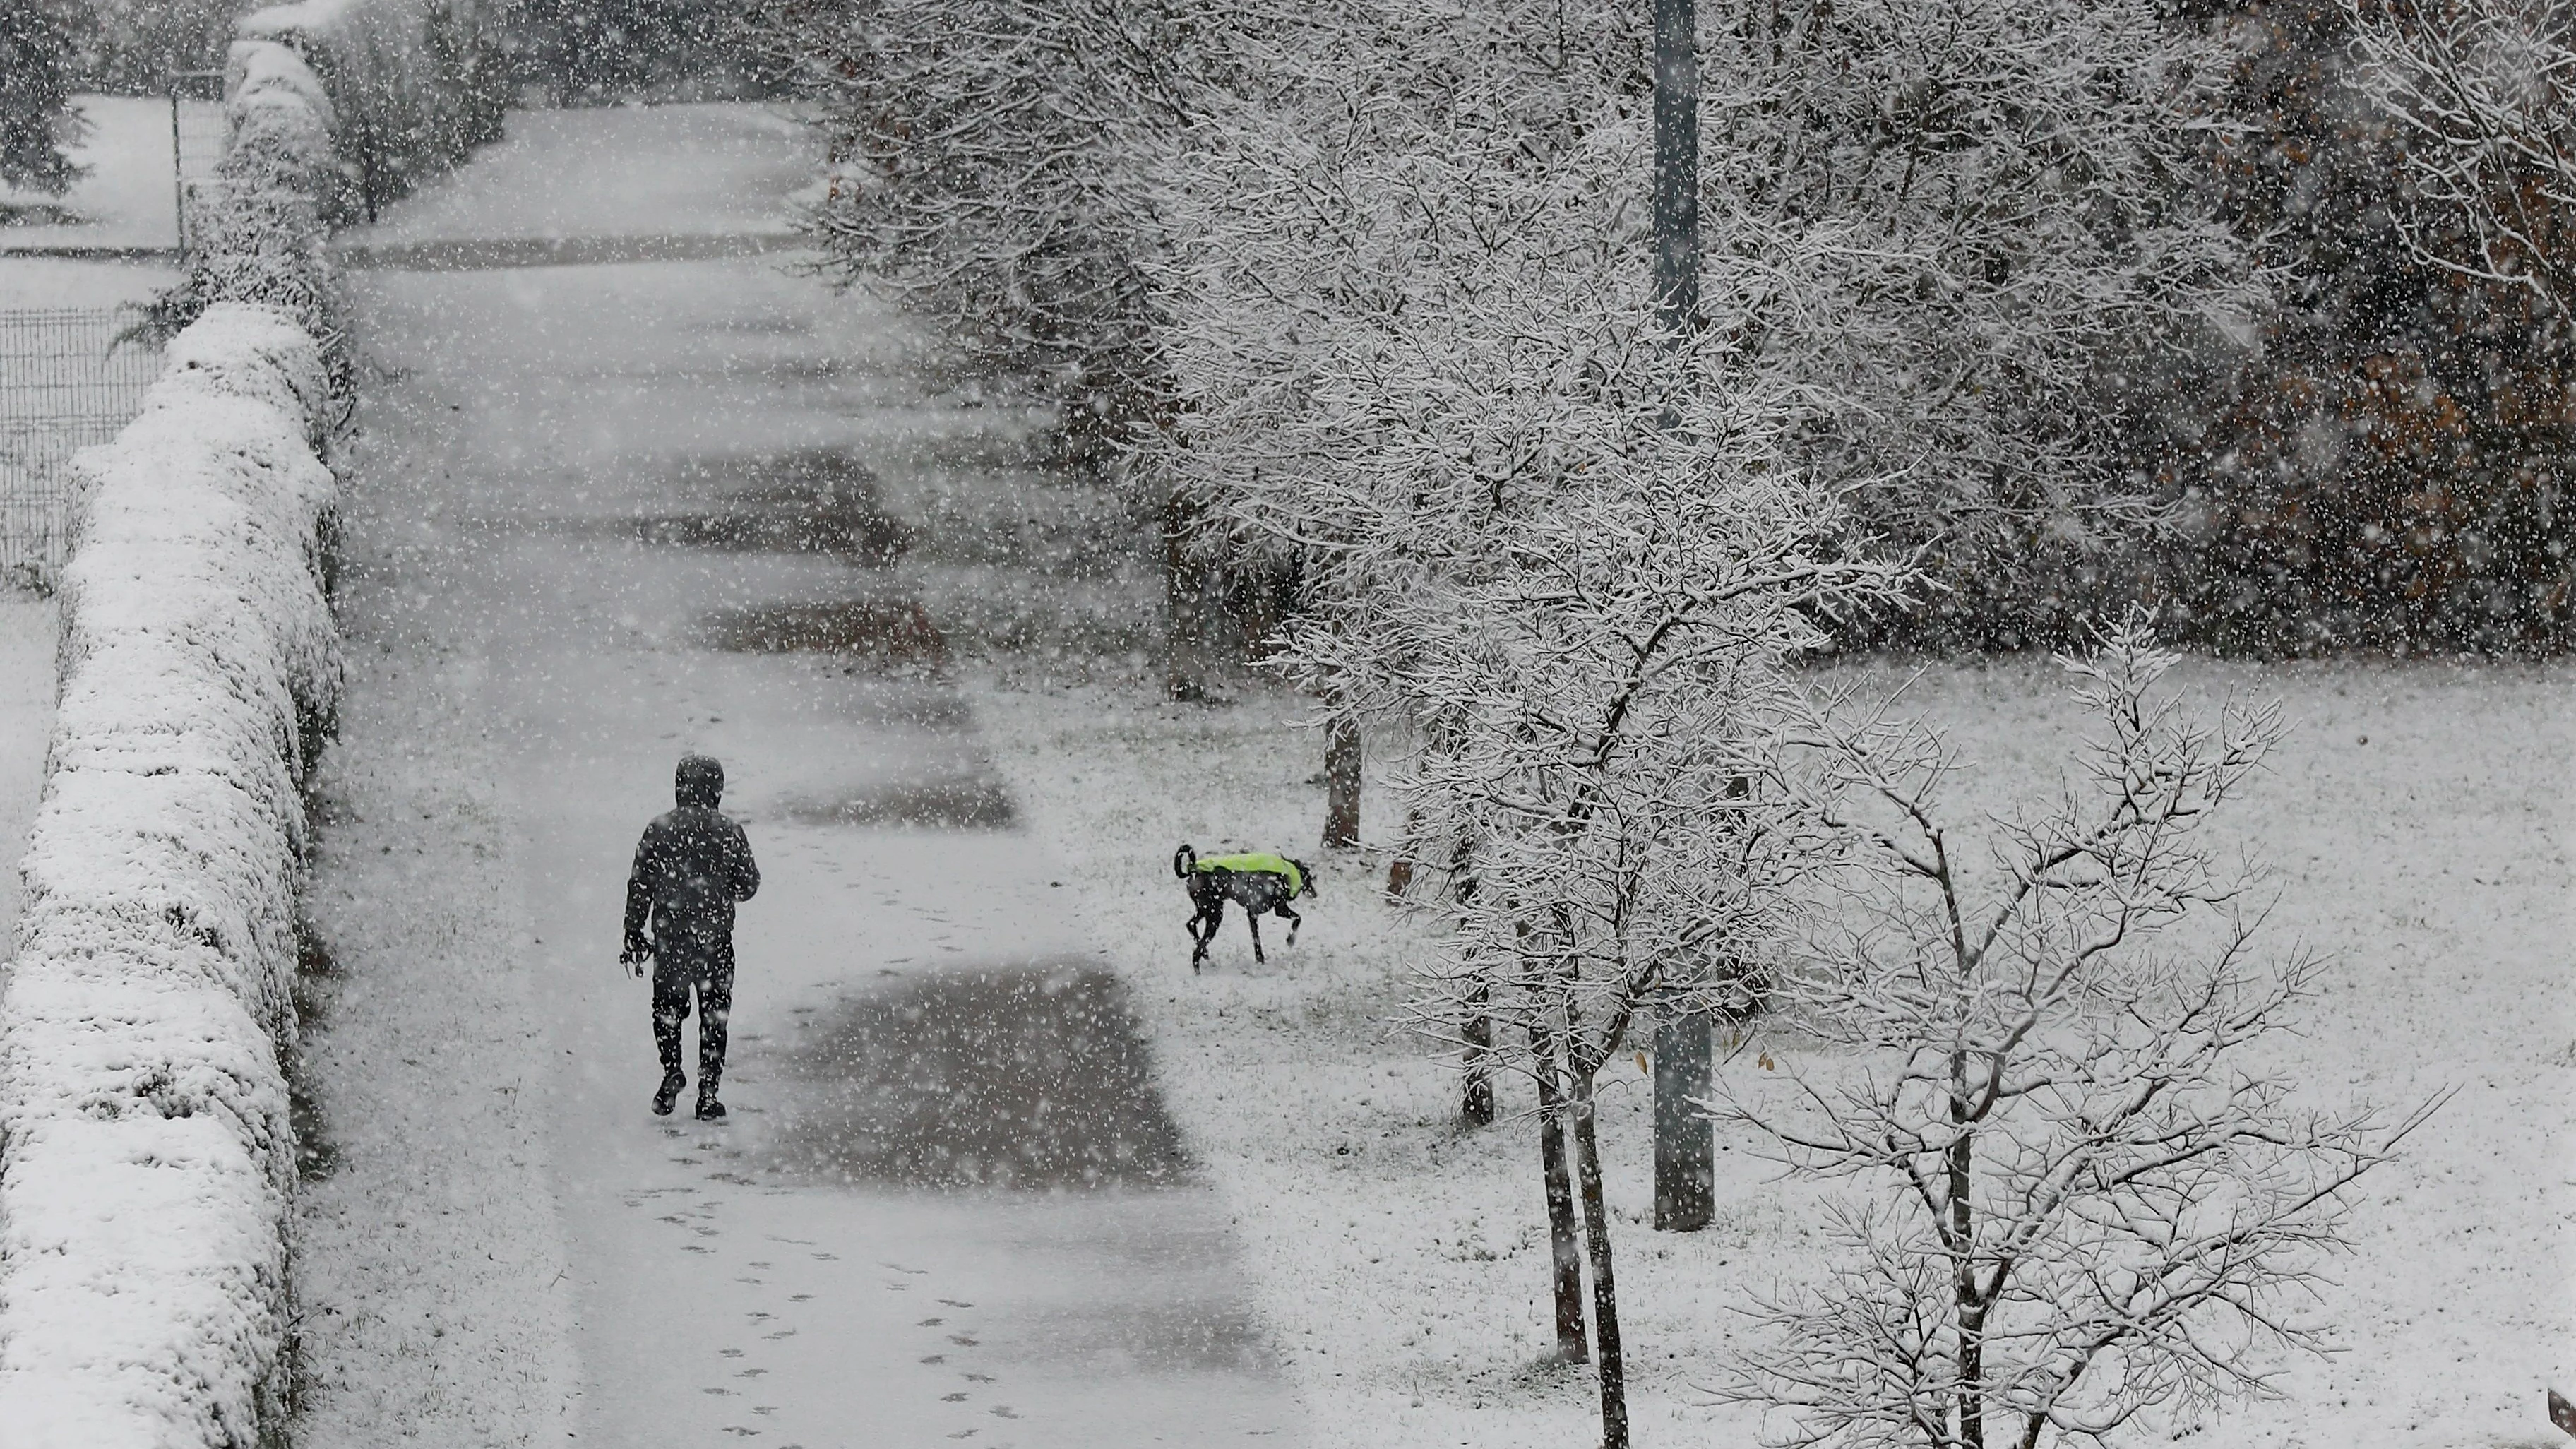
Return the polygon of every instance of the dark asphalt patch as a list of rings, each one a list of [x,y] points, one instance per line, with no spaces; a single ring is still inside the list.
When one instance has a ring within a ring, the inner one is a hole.
[[[645,545],[708,548],[730,551],[829,554],[868,564],[893,564],[911,545],[911,531],[895,521],[821,503],[809,508],[768,511],[731,510],[640,518],[631,523],[634,536]]]
[[[690,483],[723,485],[728,507],[704,513],[638,521],[639,536],[645,543],[833,554],[864,563],[891,564],[913,546],[915,531],[883,511],[878,476],[856,457],[841,449],[803,449],[744,456],[705,456],[689,460],[681,472]]]
[[[1018,823],[1014,801],[999,780],[972,776],[938,780],[896,782],[861,788],[829,799],[802,799],[789,802],[785,809],[789,817],[804,824],[976,830],[1008,830]]]
[[[943,665],[949,660],[946,639],[917,600],[859,599],[717,610],[700,616],[697,632],[698,642],[722,651],[766,654],[819,652],[865,660],[882,665]]]
[[[882,566],[899,561],[916,543],[917,531],[883,510],[877,476],[860,460],[838,449],[809,449],[750,455],[709,455],[686,458],[670,468],[688,493],[714,494],[719,501],[701,510],[635,517],[604,516],[458,520],[461,527],[508,533],[532,532],[573,537],[630,538],[648,546],[836,556],[851,563]]]
[[[766,1045],[776,1102],[763,1151],[769,1169],[804,1180],[934,1188],[1089,1189],[1166,1186],[1184,1181],[1189,1171],[1178,1131],[1163,1107],[1135,1019],[1115,976],[1095,966],[1067,963],[955,970],[915,977],[800,1018],[790,1041]]]

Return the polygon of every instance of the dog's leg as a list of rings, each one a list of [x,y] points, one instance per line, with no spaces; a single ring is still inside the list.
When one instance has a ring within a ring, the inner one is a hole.
[[[1266,959],[1263,953],[1258,926],[1259,913],[1247,907],[1245,912],[1248,926],[1250,930],[1256,963],[1265,963]]]
[[[1293,947],[1296,941],[1298,929],[1302,923],[1300,916],[1283,903],[1275,908],[1276,914],[1284,918],[1290,923],[1286,944]]]
[[[1206,909],[1206,923],[1199,955],[1202,960],[1207,956],[1221,930],[1226,904],[1225,898],[1220,895],[1210,900]]]
[[[1195,974],[1200,970],[1214,936],[1216,923],[1205,908],[1201,908],[1191,919],[1188,929],[1193,941],[1194,948],[1191,965]]]

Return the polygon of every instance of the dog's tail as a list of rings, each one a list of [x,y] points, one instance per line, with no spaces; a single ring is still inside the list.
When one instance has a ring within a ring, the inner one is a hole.
[[[1187,879],[1190,872],[1195,866],[1197,858],[1193,847],[1186,842],[1179,846],[1173,859],[1173,866],[1176,878]]]

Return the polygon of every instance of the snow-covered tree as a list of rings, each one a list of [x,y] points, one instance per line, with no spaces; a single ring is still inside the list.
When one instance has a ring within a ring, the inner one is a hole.
[[[1155,317],[1142,270],[1163,247],[1143,190],[1145,140],[1182,129],[1194,93],[1211,79],[1196,69],[1204,21],[1190,0],[765,0],[753,8],[752,33],[790,90],[811,104],[830,151],[823,187],[806,218],[836,277],[885,289],[938,322],[979,363],[1033,375],[1073,408],[1068,422],[1096,437],[1118,434],[1152,412],[1159,390],[1150,373]]]
[[[1488,511],[1468,507],[1409,605],[1394,604],[1373,625],[1408,639],[1411,662],[1390,683],[1438,728],[1395,785],[1423,834],[1469,865],[1473,888],[1457,894],[1444,951],[1423,963],[1417,1022],[1427,1035],[1531,1082],[1544,1133],[1561,1127],[1581,1216],[1606,1445],[1626,1445],[1625,1367],[1596,1122],[1596,1078],[1635,1046],[1660,1011],[1733,1016],[1748,1010],[1779,931],[1780,884],[1807,859],[1778,798],[1752,793],[1744,743],[1783,686],[1783,660],[1819,639],[1807,615],[1892,580],[1831,556],[1822,529],[1833,517],[1823,493],[1781,467],[1757,421],[1712,415],[1736,400],[1688,406],[1683,427],[1713,430],[1665,444],[1659,426],[1671,397],[1650,387],[1606,399],[1492,398],[1506,412],[1537,404],[1533,430],[1563,429],[1558,466],[1534,469]],[[1435,525],[1400,521],[1402,552],[1423,548]],[[1620,360],[1630,380],[1654,374],[1663,348],[1645,343],[1658,357]],[[1486,355],[1507,370],[1538,360],[1500,348]],[[1541,1178],[1553,1195],[1560,1172],[1543,1143]],[[1339,670],[1328,639],[1306,652]],[[1375,519],[1360,537],[1385,548]]]
[[[65,148],[80,135],[81,118],[71,99],[72,72],[82,27],[82,12],[69,0],[0,0],[0,184],[60,195],[81,175]]]
[[[2483,282],[2526,290],[2563,319],[2576,320],[2576,5],[2564,0],[2450,0],[2398,5],[2365,16],[2350,0],[2366,92],[2403,128],[2405,173],[2413,184],[2412,205],[2399,211],[2407,240],[2420,261]]]
[[[2266,1041],[2291,1031],[2321,967],[2310,957],[2267,962],[2253,945],[2266,908],[2251,869],[2222,863],[2207,826],[2236,800],[2281,732],[2277,707],[2230,704],[2212,725],[2160,685],[2174,662],[2136,616],[2066,664],[2094,728],[2059,799],[1996,821],[1980,843],[1943,812],[1938,789],[1956,763],[1920,727],[1818,707],[1798,727],[1804,792],[1853,843],[1851,891],[1773,988],[1782,1075],[1737,1084],[1723,1115],[1759,1131],[1797,1174],[1851,1182],[1855,1197],[1831,1221],[1832,1275],[1759,1310],[1778,1333],[1731,1392],[1787,1408],[1784,1443],[1953,1449],[2092,1443],[2150,1413],[2175,1414],[2266,1387],[2267,1352],[2315,1342],[2295,1303],[2322,1251],[2338,1245],[2353,1187],[2432,1106],[2394,1123],[2310,1107],[2260,1060]]]
[[[1621,82],[1634,39],[1526,3],[1456,13],[1409,7],[1335,12],[1319,40],[1272,71],[1279,87],[1193,133],[1170,214],[1202,241],[1158,273],[1174,312],[1168,357],[1183,401],[1164,464],[1206,495],[1247,540],[1298,554],[1310,586],[1306,611],[1284,632],[1284,661],[1322,694],[1414,725],[1420,745],[1391,781],[1413,829],[1410,854],[1450,878],[1444,950],[1425,966],[1419,1026],[1534,1087],[1563,1352],[1585,1352],[1581,1292],[1587,1266],[1606,1442],[1625,1444],[1624,1365],[1595,1125],[1594,1081],[1658,1009],[1741,1009],[1747,984],[1728,964],[1757,960],[1773,931],[1778,878],[1802,858],[1742,755],[1822,613],[1891,597],[1902,570],[1841,553],[1834,492],[1781,459],[1793,407],[1715,333],[1677,339],[1658,327],[1639,240],[1646,181],[1643,94]],[[1379,45],[1377,69],[1349,65]]]
[[[638,94],[667,99],[729,99],[760,92],[758,79],[746,73],[736,21],[740,7],[725,0],[517,0],[510,16],[509,46],[522,77],[544,86],[558,104],[597,103]]]
[[[221,67],[234,20],[257,5],[256,0],[86,0],[91,23],[79,66],[81,89],[132,95],[165,95],[172,71],[199,71]]]
[[[2108,425],[2125,399],[2102,381],[2107,356],[2132,369],[2250,311],[2258,299],[2239,242],[2199,199],[2204,147],[2221,127],[2206,99],[2225,72],[2225,38],[2146,0],[1702,0],[1707,318],[1798,393],[1804,416],[1795,458],[1835,482],[1858,485],[1853,516],[1907,544],[1929,546],[1928,570],[1944,586],[1915,630],[1931,637],[2021,643],[2067,624],[2034,583],[2035,562],[2081,556],[2156,526],[2159,501]]]

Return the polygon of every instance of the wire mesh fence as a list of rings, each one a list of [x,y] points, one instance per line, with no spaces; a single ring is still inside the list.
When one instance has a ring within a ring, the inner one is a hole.
[[[49,586],[66,557],[72,504],[69,461],[78,449],[111,439],[138,411],[162,364],[158,350],[126,335],[142,317],[139,307],[0,310],[0,579],[17,586]]]

